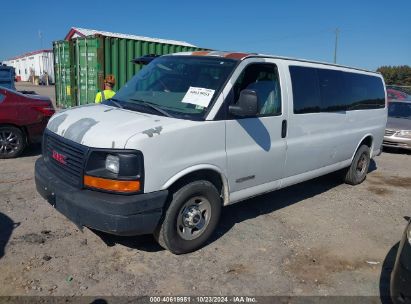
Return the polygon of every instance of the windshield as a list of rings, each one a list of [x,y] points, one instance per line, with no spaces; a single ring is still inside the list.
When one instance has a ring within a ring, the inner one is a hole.
[[[154,60],[138,73],[117,92],[113,99],[117,106],[132,110],[153,113],[158,115],[197,120],[203,119],[206,111],[213,101],[217,94],[236,65],[237,61],[229,59],[203,57],[185,56],[164,56]]]
[[[411,119],[411,103],[401,102],[390,102],[388,108],[388,117],[404,118]]]

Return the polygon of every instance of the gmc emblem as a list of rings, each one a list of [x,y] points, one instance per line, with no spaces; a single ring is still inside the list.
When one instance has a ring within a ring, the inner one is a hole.
[[[57,152],[58,151],[52,150],[52,158],[56,160],[58,162],[65,165],[66,163],[66,156]]]

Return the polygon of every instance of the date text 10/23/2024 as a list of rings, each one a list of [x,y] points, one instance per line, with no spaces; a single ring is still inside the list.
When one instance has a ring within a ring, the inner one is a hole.
[[[150,303],[256,303],[258,302],[255,297],[241,296],[229,296],[231,297],[223,296],[197,296],[193,297],[187,296],[159,296],[155,297],[150,297],[149,300]]]

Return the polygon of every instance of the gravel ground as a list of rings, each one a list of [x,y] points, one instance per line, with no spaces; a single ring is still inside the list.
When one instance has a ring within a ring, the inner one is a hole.
[[[219,229],[206,247],[194,253],[176,256],[158,246],[151,236],[127,238],[111,236],[86,229],[82,232],[73,224],[51,207],[36,193],[33,177],[33,166],[40,153],[40,147],[34,146],[18,159],[0,161],[0,295],[89,295],[93,296],[128,295],[378,295],[387,293],[389,271],[392,266],[395,249],[406,223],[403,217],[411,215],[411,154],[395,152],[384,153],[371,164],[370,173],[364,183],[355,187],[343,184],[333,175],[326,176],[224,208]]]

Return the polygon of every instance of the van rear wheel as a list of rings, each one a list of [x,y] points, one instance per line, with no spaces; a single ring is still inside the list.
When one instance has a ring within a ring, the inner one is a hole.
[[[191,252],[203,246],[212,234],[217,226],[221,211],[222,205],[219,193],[213,184],[204,180],[192,182],[184,186],[172,194],[171,201],[163,219],[154,234],[155,237],[161,246],[175,254],[179,254]]]
[[[362,183],[365,179],[368,172],[370,161],[370,149],[367,145],[362,145],[357,151],[351,164],[351,165],[346,172],[344,179],[345,183],[352,185],[356,185]]]

